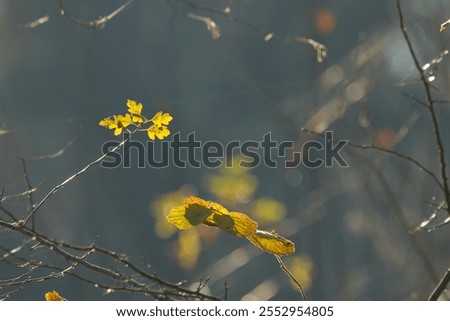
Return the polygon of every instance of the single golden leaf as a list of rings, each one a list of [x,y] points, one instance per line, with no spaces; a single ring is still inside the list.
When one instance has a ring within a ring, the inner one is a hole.
[[[181,206],[176,207],[172,209],[167,217],[168,221],[176,226],[180,229],[186,229],[204,222],[207,218],[215,213],[228,213],[228,210],[219,204],[213,202],[209,202],[198,197],[190,196],[183,201]]]
[[[186,217],[186,206],[182,205],[172,209],[167,217],[168,222],[175,225],[178,229],[187,229],[192,227],[193,226]]]
[[[218,203],[213,202],[209,201],[208,204],[210,209],[211,208],[215,213],[224,214],[229,214],[229,211],[224,207]]]
[[[245,214],[236,212],[231,212],[227,214],[215,214],[209,217],[205,220],[204,224],[211,226],[219,227],[225,231],[239,237],[249,236],[257,232],[257,223]]]
[[[284,255],[291,254],[295,252],[295,246],[293,242],[285,238],[278,235],[277,233],[258,230],[257,229],[256,233],[250,236],[247,236],[247,239],[256,246],[267,252],[277,255]]]
[[[46,301],[67,301],[62,297],[60,296],[58,292],[54,291],[53,291],[45,293],[45,297]]]

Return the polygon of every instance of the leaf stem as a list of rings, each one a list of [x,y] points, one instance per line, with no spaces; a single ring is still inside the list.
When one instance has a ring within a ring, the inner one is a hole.
[[[292,274],[288,269],[284,263],[279,255],[274,255],[280,265],[280,267],[289,277],[297,286],[302,297],[303,301],[307,301],[307,298],[304,290],[301,284]]]

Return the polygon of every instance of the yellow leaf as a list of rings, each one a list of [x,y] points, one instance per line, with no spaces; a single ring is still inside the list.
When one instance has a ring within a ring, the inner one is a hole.
[[[65,299],[59,295],[59,293],[55,291],[51,291],[46,293],[45,296],[46,301],[66,301],[66,299]]]
[[[103,119],[99,122],[99,126],[108,127],[110,129],[115,128],[115,124],[114,120],[108,117],[108,118]]]
[[[255,234],[247,237],[248,240],[256,246],[267,252],[277,255],[284,255],[291,254],[295,252],[295,247],[293,242],[289,240],[278,235],[277,233],[257,230]]]
[[[222,229],[227,232],[239,237],[248,236],[253,235],[257,230],[257,223],[245,214],[237,212],[229,212],[228,214],[224,214],[216,213],[211,216],[206,218],[204,224],[218,227]]]
[[[137,103],[136,101],[128,99],[127,102],[128,111],[133,114],[135,114],[140,115],[142,111],[143,106],[142,103]]]
[[[127,102],[127,104],[128,110],[132,117],[132,121],[135,123],[141,123],[144,121],[144,117],[141,116],[142,109],[143,107],[142,103],[137,103],[136,101],[128,99]]]
[[[130,114],[126,114],[125,116],[123,115],[113,115],[114,119],[106,118],[100,121],[99,124],[101,126],[107,127],[110,129],[114,129],[114,135],[118,136],[122,133],[123,129],[130,125],[132,122]]]
[[[209,216],[213,214],[214,210],[211,206],[211,202],[208,202],[200,198],[192,196],[184,200],[181,206],[176,207],[172,209],[167,217],[168,221],[176,226],[180,229],[186,229],[196,225],[200,224]]]
[[[155,124],[154,124],[148,128],[147,131],[148,136],[151,140],[155,140],[155,137],[159,138],[161,140],[170,135],[170,130],[165,126],[159,126]]]
[[[151,120],[157,127],[161,127],[163,125],[168,125],[173,118],[169,113],[163,113],[160,111],[158,112],[157,112]]]
[[[222,214],[229,214],[229,211],[224,207],[221,204],[209,201],[208,204],[208,205],[215,213]]]

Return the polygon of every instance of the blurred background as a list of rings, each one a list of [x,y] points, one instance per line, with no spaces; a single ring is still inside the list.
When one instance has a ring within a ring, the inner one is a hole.
[[[225,0],[183,2],[179,0],[134,1],[100,29],[89,28],[60,14],[58,1],[2,0],[0,6],[0,183],[4,195],[14,195],[28,190],[21,158],[34,158],[64,150],[60,157],[26,160],[27,176],[36,190],[32,195],[36,204],[56,185],[101,155],[101,144],[115,138],[110,131],[98,126],[99,119],[125,112],[127,98],[143,103],[145,117],[162,110],[174,116],[169,129],[184,138],[193,131],[199,141],[215,140],[225,144],[233,140],[261,140],[268,131],[276,141],[294,141],[298,152],[307,140],[323,141],[322,137],[299,130],[303,127],[315,132],[332,131],[336,140],[345,139],[356,145],[373,145],[409,156],[440,177],[438,153],[429,111],[416,100],[425,101],[423,87],[400,30],[395,1]],[[223,298],[226,282],[229,300],[297,300],[301,298],[273,256],[240,239],[214,228],[200,227],[182,232],[167,224],[165,216],[187,196],[195,195],[252,216],[264,230],[274,230],[296,243],[296,254],[284,257],[285,264],[302,283],[310,300],[425,300],[450,264],[449,224],[428,232],[414,230],[444,199],[443,192],[433,178],[410,161],[375,149],[363,149],[346,145],[342,154],[350,167],[286,168],[279,161],[277,168],[203,168],[138,168],[136,163],[129,168],[106,169],[95,166],[52,196],[36,213],[36,229],[56,239],[86,246],[95,240],[98,245],[123,254],[138,264],[142,258],[160,278],[173,282],[185,280],[185,286],[195,288],[200,280],[210,277],[204,291]],[[420,63],[432,62],[427,74],[431,82],[447,157],[450,153],[450,127],[445,120],[448,115],[449,62],[446,53],[450,31],[439,32],[439,25],[450,18],[450,2],[442,0],[429,1],[404,1],[403,15]],[[14,300],[42,300],[45,291],[56,290],[69,300],[134,300],[146,297],[124,292],[108,292],[69,276],[25,286],[8,298]],[[114,11],[125,1],[65,1],[61,1],[68,15],[82,21],[93,21]],[[7,198],[0,204],[18,217],[25,217],[30,209],[26,197]],[[328,57],[320,64],[311,45],[289,39],[289,35],[311,38],[328,47]],[[24,240],[2,226],[0,233],[1,255]],[[12,278],[17,271],[4,260],[0,260],[0,279]],[[30,251],[37,260],[53,260],[47,249]],[[221,30],[210,30],[200,17],[212,19]],[[440,211],[432,225],[446,219],[445,211]],[[42,17],[48,17],[35,26],[26,25]],[[135,140],[146,141],[146,134],[133,136]],[[228,12],[237,20],[213,11]]]

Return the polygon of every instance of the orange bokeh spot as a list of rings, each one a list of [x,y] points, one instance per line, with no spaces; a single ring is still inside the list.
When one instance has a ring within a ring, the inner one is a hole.
[[[390,128],[382,128],[376,132],[374,139],[375,146],[380,147],[386,149],[392,149],[395,147],[396,143],[396,138],[397,140],[396,133]]]
[[[333,11],[327,8],[322,8],[317,11],[315,15],[314,21],[315,25],[317,31],[323,34],[328,34],[334,31],[334,30],[336,26],[336,17]]]

